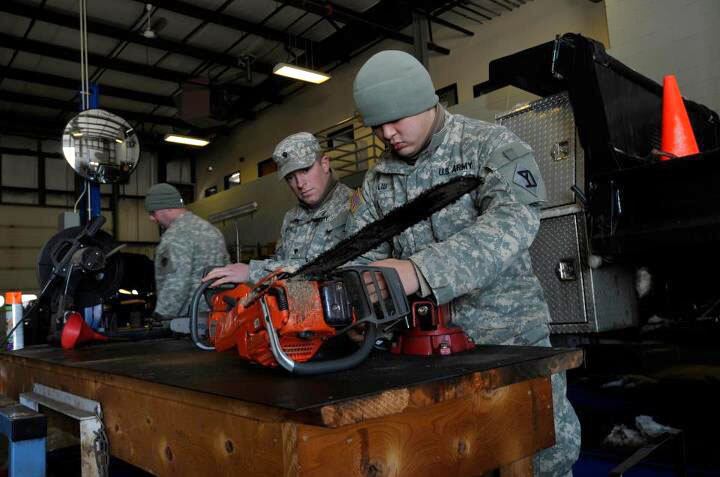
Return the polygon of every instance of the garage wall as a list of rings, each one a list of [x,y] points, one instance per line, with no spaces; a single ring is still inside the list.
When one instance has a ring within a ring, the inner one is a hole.
[[[19,289],[29,292],[36,292],[39,288],[36,277],[36,265],[41,248],[59,230],[58,217],[65,211],[72,211],[77,198],[74,191],[75,173],[61,156],[61,146],[60,141],[1,135],[0,147],[22,150],[21,154],[0,154],[0,257],[0,292],[10,289]],[[137,168],[126,185],[120,185],[120,195],[127,195],[118,203],[118,241],[132,243],[124,250],[152,255],[152,244],[159,240],[158,227],[150,222],[142,206],[142,200],[148,187],[157,181],[157,159],[153,153],[143,152]],[[168,180],[182,179],[189,183],[190,173],[187,161],[168,164]],[[112,234],[113,218],[110,210],[102,210],[107,221],[103,229]],[[111,195],[112,185],[101,185],[101,193]],[[106,209],[110,206],[109,195],[102,198],[102,207]],[[45,184],[44,200],[41,192],[43,179]]]
[[[553,39],[555,35],[567,32],[579,32],[607,43],[607,28],[604,5],[584,0],[534,0],[511,12],[504,11],[501,16],[486,24],[480,25],[458,16],[450,20],[477,33],[472,37],[433,24],[434,41],[453,50],[449,56],[431,54],[430,71],[437,89],[457,82],[460,103],[472,99],[472,85],[487,79],[487,66],[490,60]],[[202,152],[198,160],[198,193],[215,184],[222,191],[224,176],[239,169],[244,183],[257,178],[257,162],[270,157],[275,144],[288,135],[302,130],[313,132],[326,128],[353,115],[352,84],[356,71],[375,52],[385,49],[411,50],[411,45],[389,41],[385,41],[332,72],[333,78],[323,85],[306,87],[299,93],[259,114],[258,119],[247,125],[241,125],[228,137],[218,139]],[[506,104],[514,104],[515,98],[501,95],[489,99],[498,110],[506,110]],[[212,173],[206,169],[212,165]]]
[[[661,84],[664,74],[676,75],[682,96],[705,105],[716,111],[720,111],[720,49],[718,43],[717,27],[720,23],[720,2],[715,0],[606,0],[610,46],[608,52],[623,63]]]
[[[242,187],[237,187],[189,205],[189,209],[198,215],[206,219],[215,213],[239,207],[255,202],[258,206],[255,212],[239,217],[226,220],[212,222],[223,233],[226,242],[234,258],[238,239],[241,248],[240,261],[245,261],[250,257],[254,257],[257,253],[253,248],[268,246],[274,250],[274,243],[279,235],[284,212],[294,206],[297,202],[293,194],[284,182],[278,181],[276,175],[272,174],[258,179]]]

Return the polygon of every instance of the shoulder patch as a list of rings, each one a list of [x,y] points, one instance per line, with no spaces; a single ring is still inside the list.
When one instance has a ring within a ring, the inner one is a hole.
[[[357,188],[350,197],[349,202],[349,211],[354,215],[355,213],[365,202],[363,197],[361,188]]]
[[[536,192],[538,185],[537,180],[530,169],[526,167],[522,164],[517,164],[515,170],[513,178],[513,182],[517,185],[525,189],[530,192],[534,195],[537,195]]]
[[[544,183],[532,151],[525,145],[521,143],[512,143],[503,147],[492,156],[488,162],[488,166],[496,172],[510,185],[518,199],[523,203],[530,204],[546,201],[546,192]]]

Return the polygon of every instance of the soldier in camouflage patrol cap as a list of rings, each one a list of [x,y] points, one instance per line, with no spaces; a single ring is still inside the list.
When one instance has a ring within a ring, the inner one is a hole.
[[[223,235],[212,225],[184,208],[184,203],[177,189],[169,184],[159,183],[150,188],[145,199],[145,208],[150,216],[150,220],[157,223],[165,229],[155,253],[155,275],[157,298],[155,313],[163,317],[173,318],[187,315],[192,294],[201,280],[203,271],[208,267],[224,265],[230,261]]]
[[[400,51],[383,51],[370,58],[357,74],[354,85],[355,102],[365,121],[386,144],[386,151],[375,167],[368,171],[359,198],[361,204],[348,220],[348,234],[353,233],[436,185],[458,176],[475,176],[483,180],[479,188],[362,257],[361,262],[392,267],[398,271],[406,293],[434,298],[438,304],[450,303],[453,321],[462,327],[479,344],[549,346],[548,311],[540,285],[533,271],[528,250],[539,228],[539,203],[545,199],[545,189],[531,149],[504,127],[448,113],[437,101],[429,74],[412,56]],[[580,444],[579,420],[566,397],[565,373],[552,375],[556,436],[556,446],[536,454],[534,465],[536,475],[553,476],[571,475],[571,469],[579,454]]]
[[[284,179],[298,199],[298,205],[288,211],[285,215],[275,256],[266,260],[253,260],[248,264],[237,263],[211,271],[204,280],[214,280],[213,285],[250,281],[254,282],[278,268],[293,271],[333,246],[344,237],[345,227],[352,190],[335,179],[332,174],[329,157],[322,153],[322,149],[317,139],[311,133],[301,132],[288,137],[278,144],[272,156],[278,167],[278,177]]]

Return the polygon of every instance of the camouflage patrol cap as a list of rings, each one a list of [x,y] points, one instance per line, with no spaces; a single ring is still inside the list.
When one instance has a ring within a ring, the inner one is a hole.
[[[376,126],[421,113],[435,106],[439,99],[435,91],[430,75],[424,66],[415,58],[406,52],[394,50],[386,50],[373,55],[361,68],[356,75],[353,86],[353,98],[366,126]]]
[[[322,149],[318,140],[311,133],[305,132],[300,132],[287,137],[280,142],[276,147],[273,153],[273,160],[278,164],[278,176],[281,180],[294,171],[312,166]]]

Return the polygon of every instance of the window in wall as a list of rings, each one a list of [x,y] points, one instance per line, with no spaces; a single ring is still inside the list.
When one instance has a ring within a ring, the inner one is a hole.
[[[204,190],[204,197],[208,197],[213,195],[217,193],[218,191],[217,186],[215,185],[210,187],[209,187]]]
[[[225,191],[233,187],[237,186],[241,184],[241,178],[240,171],[238,170],[224,177],[224,185]]]
[[[327,145],[328,149],[334,149],[345,144],[350,144],[354,142],[353,124],[349,125],[334,131],[327,134]]]
[[[438,89],[436,92],[439,98],[439,102],[446,108],[453,106],[458,104],[457,85],[455,82],[454,84]]]
[[[195,184],[185,184],[170,182],[168,182],[176,188],[179,192],[185,204],[189,204],[194,201],[195,189]]]
[[[271,158],[259,162],[257,166],[258,170],[258,177],[262,177],[268,175],[277,171],[277,165]]]

